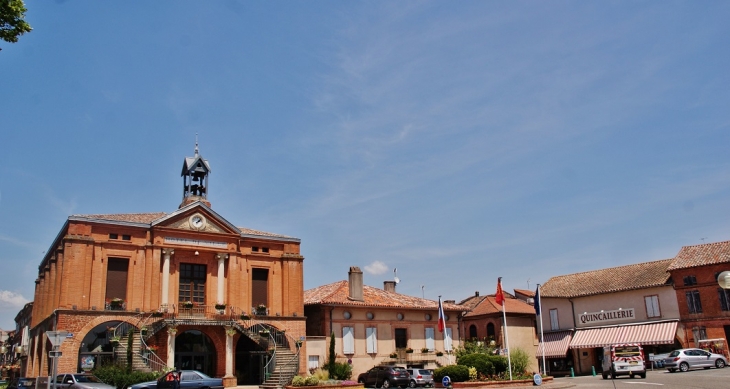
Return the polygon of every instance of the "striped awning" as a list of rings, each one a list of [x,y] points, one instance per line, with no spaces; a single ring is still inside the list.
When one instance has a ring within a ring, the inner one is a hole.
[[[643,345],[662,344],[670,344],[674,343],[678,321],[667,322],[644,324],[616,326],[581,330],[577,330],[569,348],[592,348],[601,347],[612,344],[625,343],[638,343]]]
[[[546,358],[563,358],[565,357],[572,338],[572,331],[561,331],[557,332],[553,332],[544,334],[543,341],[539,344],[537,352],[537,357],[542,357],[544,348]]]

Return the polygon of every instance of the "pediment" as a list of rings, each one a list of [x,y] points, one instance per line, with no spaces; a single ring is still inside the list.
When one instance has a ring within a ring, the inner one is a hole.
[[[155,221],[151,226],[155,226],[184,230],[199,232],[227,234],[233,234],[240,235],[240,230],[232,224],[213,211],[202,202],[196,202],[181,208],[177,211]]]

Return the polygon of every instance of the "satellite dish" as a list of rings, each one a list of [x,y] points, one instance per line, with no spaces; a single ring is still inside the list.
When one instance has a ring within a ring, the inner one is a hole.
[[[400,280],[397,276],[397,268],[394,268],[394,281],[397,285],[400,281]]]
[[[400,280],[397,276],[395,278],[394,276],[394,281],[397,285],[400,281]]]

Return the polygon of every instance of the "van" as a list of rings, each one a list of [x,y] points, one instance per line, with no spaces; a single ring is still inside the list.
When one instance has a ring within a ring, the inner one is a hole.
[[[607,379],[609,375],[613,379],[620,375],[628,375],[632,378],[637,375],[642,378],[646,378],[646,371],[644,353],[640,344],[634,343],[628,344],[616,344],[604,347],[603,353],[602,370],[602,375],[603,379]]]

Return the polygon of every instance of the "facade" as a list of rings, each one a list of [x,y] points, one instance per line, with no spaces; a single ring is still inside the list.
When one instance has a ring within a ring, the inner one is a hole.
[[[681,334],[680,341],[683,347],[709,347],[703,342],[712,344],[713,351],[728,355],[727,346],[730,339],[730,291],[720,287],[718,283],[718,276],[721,272],[730,270],[730,241],[682,247],[669,269],[674,282],[683,330]]]
[[[157,370],[168,368],[195,369],[224,379],[224,385],[261,384],[275,364],[277,368],[299,363],[299,339],[305,335],[303,296],[303,261],[299,239],[235,226],[213,210],[207,196],[210,164],[199,155],[196,143],[195,156],[185,158],[181,175],[183,179],[183,200],[176,211],[153,213],[73,215],[64,223],[39,266],[29,334],[25,376],[50,376],[52,363],[49,353],[53,348],[46,335],[48,331],[62,332],[57,372],[75,372],[92,368],[126,354],[127,347],[132,347],[135,368]]]
[[[683,330],[679,324],[680,312],[668,269],[674,260],[669,259],[553,277],[540,288],[541,319],[544,335],[543,344],[548,372],[554,374],[568,374],[572,368],[577,375],[591,373],[593,367],[600,372],[603,346],[620,343],[641,343],[647,355],[663,353],[679,348]],[[541,346],[537,354],[541,359],[543,352]]]
[[[477,291],[474,296],[459,303],[472,306],[471,310],[464,315],[461,324],[465,339],[483,341],[489,343],[494,342],[495,348],[504,349],[508,346],[511,352],[519,348],[526,352],[530,357],[529,371],[538,371],[536,352],[538,343],[536,317],[534,307],[522,300],[504,292],[504,316],[502,310],[502,306],[497,303],[494,295],[480,296]],[[507,329],[502,325],[506,316]]]
[[[399,294],[395,292],[396,282],[386,281],[383,289],[363,285],[363,273],[358,267],[350,267],[347,280],[325,285],[305,291],[304,309],[307,320],[307,357],[310,369],[315,369],[324,365],[327,361],[331,333],[335,334],[335,346],[337,362],[347,362],[352,364],[354,378],[376,365],[391,364],[406,367],[434,368],[456,362],[451,352],[459,345],[459,322],[463,307],[449,303],[442,303],[447,324],[443,333],[438,330],[438,302]]]

